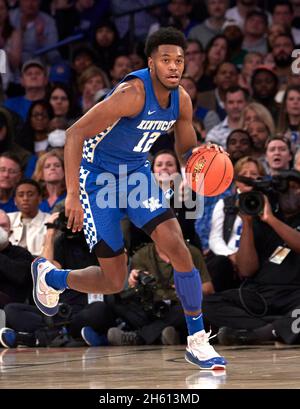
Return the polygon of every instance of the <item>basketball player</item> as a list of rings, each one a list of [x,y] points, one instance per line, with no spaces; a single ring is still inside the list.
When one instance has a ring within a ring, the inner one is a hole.
[[[133,72],[125,77],[106,99],[95,106],[67,130],[67,142],[65,148],[65,162],[67,193],[65,205],[69,228],[74,232],[81,230],[83,225],[86,238],[90,248],[95,250],[100,266],[93,266],[80,270],[60,270],[43,258],[36,259],[32,265],[34,288],[33,293],[36,304],[45,315],[53,315],[58,311],[59,293],[68,288],[89,293],[99,293],[108,294],[120,292],[123,288],[127,275],[127,270],[120,221],[126,214],[134,224],[144,230],[169,258],[174,270],[174,279],[177,293],[183,307],[189,333],[186,354],[186,360],[202,369],[225,368],[226,360],[219,355],[209,343],[209,334],[204,331],[201,309],[202,295],[199,271],[194,267],[191,256],[185,244],[179,224],[173,213],[165,204],[165,200],[162,190],[155,196],[148,196],[142,199],[142,206],[135,208],[130,207],[128,197],[135,186],[127,185],[127,208],[111,206],[106,208],[99,208],[99,198],[102,193],[100,189],[109,189],[108,184],[101,188],[96,178],[108,172],[116,176],[118,182],[124,177],[119,174],[119,164],[127,165],[128,177],[136,171],[146,175],[147,185],[144,190],[149,192],[152,176],[149,164],[146,160],[147,154],[155,140],[174,125],[175,129],[177,154],[184,160],[188,158],[196,144],[196,137],[192,122],[192,104],[189,96],[179,84],[184,68],[185,39],[182,33],[172,28],[162,28],[148,38],[145,49],[148,60],[148,68]],[[114,183],[111,189],[118,196],[122,183]]]

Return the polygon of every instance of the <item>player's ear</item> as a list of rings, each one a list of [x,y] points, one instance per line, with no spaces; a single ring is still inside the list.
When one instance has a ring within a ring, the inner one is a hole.
[[[148,66],[150,70],[150,72],[153,71],[153,60],[150,56],[148,59]]]

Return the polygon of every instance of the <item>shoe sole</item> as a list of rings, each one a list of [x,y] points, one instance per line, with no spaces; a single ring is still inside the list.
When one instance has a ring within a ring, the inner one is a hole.
[[[226,364],[221,364],[217,363],[211,364],[207,361],[200,361],[191,354],[188,352],[186,352],[185,356],[185,360],[191,364],[194,365],[203,370],[222,370],[226,369]],[[207,362],[206,364],[204,363]]]
[[[33,298],[36,305],[43,314],[49,316],[53,316],[58,313],[58,308],[59,310],[58,304],[54,307],[50,308],[45,306],[41,303],[39,302],[38,297],[36,294],[37,283],[38,277],[38,273],[37,268],[39,263],[37,262],[41,259],[39,258],[35,258],[31,265],[31,271],[33,283]]]
[[[5,327],[1,329],[0,332],[0,343],[1,343],[3,347],[7,348],[11,349],[9,348],[15,348],[8,345],[3,341],[2,336],[3,332],[8,329]]]

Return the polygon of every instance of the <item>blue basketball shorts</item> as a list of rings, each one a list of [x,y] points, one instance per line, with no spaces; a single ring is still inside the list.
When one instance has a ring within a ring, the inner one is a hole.
[[[80,166],[80,198],[84,212],[84,222],[83,226],[85,237],[91,251],[97,243],[102,240],[115,252],[124,246],[123,235],[120,222],[125,216],[139,228],[141,228],[155,218],[170,210],[169,204],[165,198],[163,191],[160,189],[151,171],[150,163],[148,161],[141,167],[133,173],[115,175],[103,170],[85,166]]]

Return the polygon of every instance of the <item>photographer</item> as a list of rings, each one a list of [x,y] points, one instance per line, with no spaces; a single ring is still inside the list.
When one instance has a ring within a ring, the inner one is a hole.
[[[228,289],[238,287],[241,281],[238,272],[236,260],[236,254],[238,250],[242,228],[242,221],[238,213],[238,209],[236,205],[238,201],[238,194],[251,191],[254,188],[236,180],[235,183],[236,193],[218,201],[213,211],[211,228],[209,236],[209,245],[210,251],[206,258],[207,267],[212,279],[216,293]],[[264,169],[258,160],[250,156],[246,156],[237,161],[234,167],[234,171],[235,177],[243,176],[256,179],[265,175]]]
[[[81,337],[82,328],[91,327],[100,334],[105,334],[110,326],[115,325],[114,316],[103,301],[88,303],[88,295],[68,289],[61,296],[61,303],[58,313],[53,317],[48,317],[42,314],[35,305],[15,303],[10,304],[5,307],[6,321],[7,328],[3,328],[0,333],[0,342],[5,347],[14,347],[18,345],[35,346],[78,346],[86,345],[86,339]],[[67,229],[66,219],[63,210],[52,222],[47,224],[47,232],[43,255],[52,261],[57,267],[74,269],[83,268],[95,264],[96,260],[94,253],[90,253],[84,237],[83,232],[75,233]],[[107,338],[98,336],[98,343],[107,344]]]
[[[137,250],[132,259],[131,264],[131,270],[128,281],[130,288],[115,296],[112,302],[112,306],[116,315],[124,320],[134,331],[125,332],[120,328],[110,328],[107,335],[110,345],[131,345],[161,343],[167,345],[173,345],[185,342],[186,332],[184,314],[175,291],[172,265],[166,254],[152,242]],[[214,292],[213,287],[202,256],[199,249],[187,243],[195,265],[199,270],[201,274],[203,294],[209,294]]]
[[[219,328],[218,339],[220,343],[225,345],[263,343],[278,340],[287,344],[299,343],[299,335],[293,329],[293,311],[300,307],[300,173],[295,170],[282,172],[281,179],[271,178],[270,184],[274,186],[281,180],[281,186],[277,193],[277,203],[274,202],[275,195],[264,196],[263,210],[257,216],[241,213],[243,227],[239,249],[236,256],[236,260],[239,271],[245,280],[239,289],[233,289],[209,296],[204,298],[203,309],[210,323]],[[281,188],[285,185],[285,189]]]

